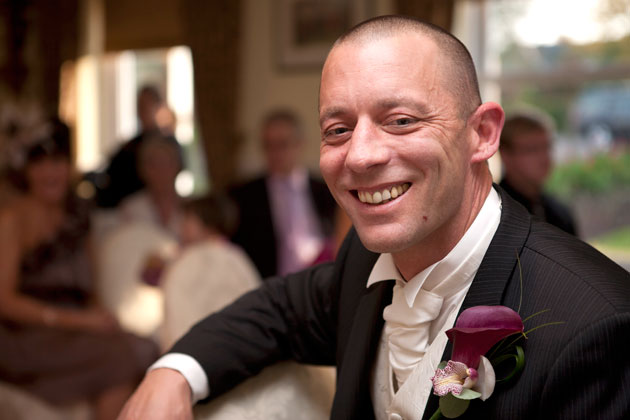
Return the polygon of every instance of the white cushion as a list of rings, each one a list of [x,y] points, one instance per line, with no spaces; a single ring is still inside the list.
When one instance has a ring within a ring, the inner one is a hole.
[[[171,257],[177,247],[177,242],[168,232],[150,224],[140,223],[130,223],[119,226],[106,235],[98,249],[98,294],[106,308],[113,312],[123,328],[138,335],[148,337],[154,335],[163,321],[163,301],[162,290],[158,287],[147,285],[141,281],[141,273],[147,258],[150,254],[163,255],[165,259]]]
[[[165,350],[195,323],[212,312],[219,310],[246,292],[256,288],[261,281],[255,268],[244,252],[235,246],[225,242],[209,241],[189,247],[167,269],[163,282],[165,306],[165,319],[162,337]],[[279,420],[300,418],[314,420],[329,418],[335,386],[335,368],[300,365],[294,362],[285,362],[265,369],[258,375],[249,379],[232,390],[207,404],[198,404],[195,408],[195,419],[200,420]]]
[[[329,418],[335,389],[335,370],[331,367],[323,367],[300,365],[294,362],[286,362],[266,368],[258,375],[247,380],[232,390],[207,404],[197,404],[194,410],[195,420],[288,420],[297,419],[324,420]]]
[[[164,293],[165,315],[162,336],[163,349],[167,349],[194,324],[209,314],[219,310],[243,294],[258,287],[261,281],[256,269],[243,251],[230,243],[217,240],[210,240],[187,247],[181,255],[168,266],[161,283]]]

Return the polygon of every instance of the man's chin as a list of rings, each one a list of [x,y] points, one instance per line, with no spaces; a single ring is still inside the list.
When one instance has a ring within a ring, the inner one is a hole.
[[[405,241],[406,240],[391,234],[386,236],[372,233],[363,233],[359,230],[357,230],[360,239],[365,248],[374,253],[394,253],[403,250],[408,246]]]

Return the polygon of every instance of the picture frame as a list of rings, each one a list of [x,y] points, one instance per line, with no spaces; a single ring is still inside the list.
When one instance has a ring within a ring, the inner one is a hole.
[[[318,69],[322,66],[326,56],[332,44],[340,35],[353,26],[370,16],[373,9],[371,0],[276,0],[276,11],[273,23],[275,32],[277,63],[280,68],[288,70],[293,69]]]

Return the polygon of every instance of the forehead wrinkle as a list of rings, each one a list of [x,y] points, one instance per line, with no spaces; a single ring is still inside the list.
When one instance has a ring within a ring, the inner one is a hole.
[[[410,108],[420,113],[425,115],[430,113],[430,109],[428,105],[422,102],[415,100],[411,98],[403,97],[395,97],[395,98],[379,100],[376,104],[377,109],[386,110],[402,107]]]
[[[321,126],[325,120],[333,118],[338,117],[347,113],[347,108],[342,107],[338,106],[334,106],[332,107],[324,108],[323,112],[322,113],[320,109],[321,115],[319,121]]]

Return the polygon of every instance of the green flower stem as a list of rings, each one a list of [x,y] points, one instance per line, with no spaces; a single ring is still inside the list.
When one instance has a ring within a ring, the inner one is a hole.
[[[442,418],[442,414],[440,408],[438,408],[435,412],[430,418],[429,420],[437,420]]]
[[[524,323],[530,319],[536,316],[546,312],[550,311],[550,309],[544,309],[529,316],[522,320],[523,324]]]
[[[557,321],[555,322],[551,322],[540,325],[523,332],[522,335],[519,336],[511,342],[508,346],[508,348],[515,344],[523,337],[527,339],[527,335],[536,330],[543,327],[554,325],[560,325],[566,323],[563,321]]]
[[[522,307],[523,287],[523,281],[522,268],[520,260],[518,253],[519,252],[515,249],[519,272],[519,280],[520,290],[519,303],[518,308],[516,312],[520,315],[521,305]]]
[[[522,338],[527,338],[527,334],[533,331],[538,328],[545,326],[554,325],[563,323],[565,322],[553,322],[544,324],[533,328],[520,334],[514,339],[510,343],[507,347],[508,349],[512,346]],[[490,358],[496,353],[503,348],[504,345],[507,341],[509,337],[507,337],[502,340],[493,348],[491,353],[487,356]],[[544,309],[529,316],[522,320],[523,323],[533,318],[546,312],[550,311],[550,309]]]
[[[521,346],[515,346],[516,354],[506,354],[498,357],[491,362],[495,366],[505,361],[513,358],[515,362],[515,366],[511,372],[504,378],[500,379],[496,381],[498,383],[507,382],[523,370],[525,362],[524,352]]]
[[[540,328],[547,326],[564,324],[566,322],[562,321],[558,321],[554,322],[551,322],[536,326],[537,327],[532,328],[524,333],[526,335]]]
[[[491,360],[493,355],[501,350],[501,354],[502,353],[509,350],[516,342],[522,338],[527,338],[527,336],[522,332],[518,333],[515,334],[519,335],[504,349],[503,348],[504,345],[510,337],[513,337],[513,335],[506,337],[497,344],[488,355],[487,358]]]
[[[502,339],[498,344],[494,346],[491,352],[486,356],[486,357],[491,360],[495,353],[499,352],[500,349],[502,353],[504,351],[503,348],[504,344],[506,343],[508,338],[512,336],[508,336],[508,337]]]

